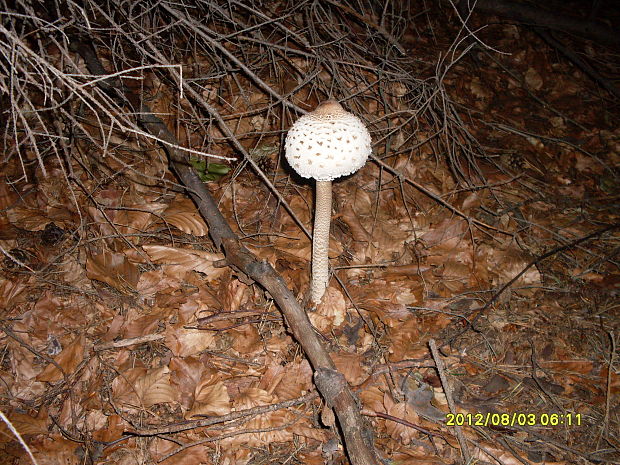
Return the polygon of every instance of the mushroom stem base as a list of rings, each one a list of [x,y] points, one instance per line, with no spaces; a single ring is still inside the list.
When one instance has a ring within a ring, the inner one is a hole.
[[[316,181],[316,190],[315,213],[313,236],[312,259],[311,300],[314,305],[318,305],[328,285],[329,271],[329,265],[328,258],[332,200],[332,181]]]

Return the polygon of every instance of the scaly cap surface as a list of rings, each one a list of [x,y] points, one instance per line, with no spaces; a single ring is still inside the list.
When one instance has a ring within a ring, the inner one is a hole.
[[[355,172],[364,165],[371,151],[371,140],[369,132],[362,121],[356,116],[348,112],[335,100],[328,100],[318,105],[313,112],[299,118],[289,130],[285,141],[285,155],[288,162],[295,171],[302,177],[315,179],[319,181],[329,181]]]

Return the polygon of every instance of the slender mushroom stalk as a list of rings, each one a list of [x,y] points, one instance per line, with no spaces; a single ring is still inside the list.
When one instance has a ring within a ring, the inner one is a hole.
[[[319,104],[314,111],[298,119],[288,132],[285,145],[285,155],[290,165],[300,176],[316,180],[315,218],[313,236],[311,292],[311,300],[314,305],[319,303],[327,287],[329,274],[328,266],[329,237],[332,201],[332,179],[348,175],[356,171],[364,165],[371,150],[371,141],[369,133],[363,122],[356,116],[348,112],[335,100],[328,100]]]
[[[332,201],[332,181],[317,181],[316,186],[315,213],[313,234],[312,255],[312,260],[311,301],[315,304],[319,303],[328,285],[329,277],[329,264],[328,259]]]

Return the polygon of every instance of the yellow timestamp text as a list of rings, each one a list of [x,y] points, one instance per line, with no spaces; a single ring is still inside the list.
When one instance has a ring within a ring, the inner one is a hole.
[[[492,426],[541,426],[545,427],[550,426],[582,426],[582,415],[573,413],[542,413],[538,414],[534,413],[489,413],[462,413],[454,414],[450,413],[446,414],[446,426],[481,426],[485,427]]]

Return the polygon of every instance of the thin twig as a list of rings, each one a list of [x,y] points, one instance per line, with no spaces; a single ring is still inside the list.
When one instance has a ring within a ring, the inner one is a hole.
[[[450,412],[455,415],[457,414],[456,406],[453,399],[451,387],[445,373],[445,368],[441,356],[438,351],[436,343],[434,339],[429,339],[429,345],[444,391]],[[463,456],[465,464],[469,464],[471,460],[471,456],[462,427],[457,423],[455,423],[455,429],[457,438],[459,442]]]
[[[26,451],[31,460],[34,465],[39,465],[28,445],[23,438],[19,432],[0,409],[0,419],[2,419],[9,429],[14,435],[22,446]]]

